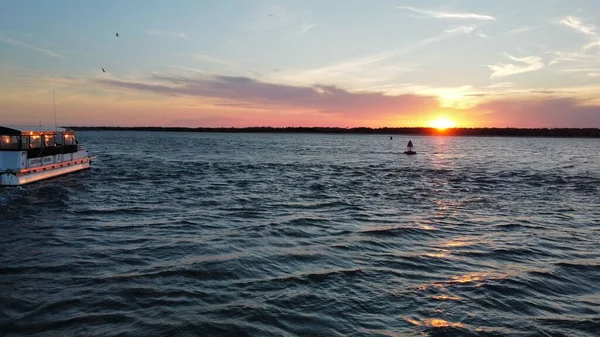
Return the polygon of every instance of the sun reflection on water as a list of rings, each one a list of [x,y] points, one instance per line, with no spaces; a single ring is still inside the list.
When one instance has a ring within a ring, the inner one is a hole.
[[[425,253],[424,256],[435,258],[448,258],[449,252],[448,250],[444,250],[434,253]]]
[[[404,317],[405,321],[409,323],[417,326],[430,327],[463,327],[463,324],[458,322],[452,322],[448,321],[438,318],[424,318],[420,320],[408,317]]]
[[[419,225],[421,229],[428,230],[435,230],[435,227],[434,227],[430,225],[423,224]]]
[[[470,274],[463,275],[457,276],[452,276],[451,278],[453,283],[465,283],[476,282],[484,280],[487,275],[487,273],[472,273]]]
[[[441,243],[441,246],[448,247],[461,247],[474,245],[482,243],[481,240],[476,240],[475,238],[471,237],[463,237],[461,238],[457,238],[446,241]]]
[[[430,327],[461,327],[464,326],[460,323],[450,322],[442,319],[436,318],[433,318],[429,319],[423,319],[425,326]]]
[[[430,298],[437,300],[444,300],[455,301],[459,301],[462,299],[458,296],[446,295],[435,295]]]
[[[506,279],[510,277],[510,275],[493,272],[473,272],[463,275],[451,276],[449,280],[433,282],[429,284],[421,285],[417,286],[416,289],[422,291],[427,291],[435,288],[436,290],[441,291],[445,291],[448,289],[445,287],[450,287],[454,285],[464,285],[472,283],[475,283],[474,286],[477,287],[483,286],[485,282],[494,279],[499,280]],[[441,299],[453,299],[451,296],[450,297],[440,298]],[[445,295],[439,295],[442,296],[447,296]]]

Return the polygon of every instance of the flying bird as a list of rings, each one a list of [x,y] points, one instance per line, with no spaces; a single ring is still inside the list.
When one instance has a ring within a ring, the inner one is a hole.
[[[102,70],[105,74],[106,72],[104,68],[103,67]]]
[[[118,37],[119,37],[119,33],[116,33],[115,36]]]

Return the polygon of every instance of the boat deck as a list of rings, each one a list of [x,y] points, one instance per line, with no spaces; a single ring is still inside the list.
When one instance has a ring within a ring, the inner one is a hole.
[[[35,167],[24,169],[22,169],[15,173],[21,174],[34,173],[41,172],[49,170],[56,169],[69,166],[74,165],[85,163],[90,161],[90,158],[86,157],[87,158],[82,158],[64,162],[51,164]]]

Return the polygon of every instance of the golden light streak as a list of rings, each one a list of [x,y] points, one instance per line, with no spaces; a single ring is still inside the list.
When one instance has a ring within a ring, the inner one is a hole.
[[[456,126],[456,123],[449,119],[445,117],[441,117],[439,118],[434,120],[430,122],[430,126],[442,131]]]

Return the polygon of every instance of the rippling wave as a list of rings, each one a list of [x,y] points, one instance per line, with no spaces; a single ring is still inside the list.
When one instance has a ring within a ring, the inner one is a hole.
[[[82,132],[80,137],[99,158],[91,170],[21,187],[0,189],[0,336],[166,336],[242,335],[447,336],[597,336],[600,326],[600,179],[599,142],[585,139],[552,139],[412,137],[418,156],[401,156],[408,138],[365,135],[210,134]]]

